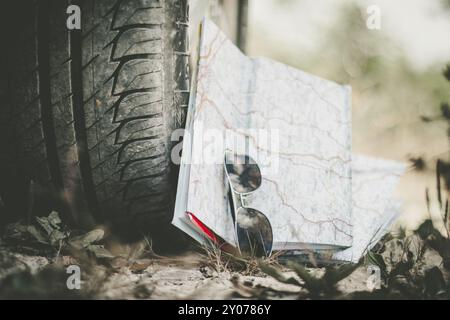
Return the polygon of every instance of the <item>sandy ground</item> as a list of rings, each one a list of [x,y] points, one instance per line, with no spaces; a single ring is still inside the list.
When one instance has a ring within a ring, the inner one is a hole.
[[[107,264],[100,264],[90,268],[89,275],[83,275],[83,264],[80,263],[82,280],[81,289],[90,292],[91,297],[97,299],[224,299],[237,298],[252,299],[259,298],[282,299],[295,299],[301,291],[300,287],[280,283],[271,277],[264,274],[250,275],[228,271],[216,272],[206,257],[198,253],[192,252],[183,255],[169,258],[143,259],[137,259],[131,262],[118,259]],[[45,257],[14,253],[4,248],[0,248],[0,280],[15,273],[22,271],[28,271],[35,275],[45,268],[52,264],[68,266],[71,262],[71,258],[66,256],[59,257],[58,260]],[[339,289],[347,293],[359,290],[367,290],[366,284],[367,274],[365,267],[360,267],[349,277],[339,283]],[[320,269],[311,269],[311,273],[319,273],[324,271]],[[292,272],[285,271],[286,276],[295,276]],[[58,281],[64,281],[66,277],[61,277]],[[93,269],[96,276],[92,277]]]

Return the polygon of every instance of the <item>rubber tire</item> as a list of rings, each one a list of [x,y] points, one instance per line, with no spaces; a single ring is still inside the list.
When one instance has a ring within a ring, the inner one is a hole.
[[[11,1],[21,17],[18,22],[11,21],[14,36],[10,36],[9,63],[9,101],[12,108],[11,121],[14,133],[12,154],[28,177],[56,196],[55,206],[66,213],[78,225],[87,227],[103,222],[109,223],[119,231],[136,233],[136,229],[157,231],[171,220],[176,186],[176,171],[169,160],[172,147],[171,136],[173,130],[182,126],[188,98],[188,0],[91,0],[72,2],[81,8],[81,31],[66,29],[67,8],[71,1],[57,0],[33,1]]]

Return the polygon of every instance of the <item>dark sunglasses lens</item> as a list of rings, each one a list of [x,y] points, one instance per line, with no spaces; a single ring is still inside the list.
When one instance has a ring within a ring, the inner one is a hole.
[[[245,256],[251,256],[258,257],[269,256],[272,250],[273,239],[272,230],[270,223],[266,216],[259,211],[254,209],[240,207],[236,215],[236,230],[240,252]]]
[[[225,152],[225,165],[230,181],[234,190],[239,193],[248,193],[253,191],[257,189],[261,184],[261,173],[259,168],[255,161],[250,157],[246,155],[240,155],[230,152]]]

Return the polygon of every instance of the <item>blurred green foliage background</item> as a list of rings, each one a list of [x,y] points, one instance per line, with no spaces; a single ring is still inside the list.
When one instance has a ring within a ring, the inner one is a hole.
[[[450,0],[376,1],[354,0],[344,1],[322,0],[249,0],[249,11],[247,53],[253,56],[263,56],[275,59],[316,75],[344,84],[352,85],[353,148],[355,152],[407,162],[412,158],[424,158],[426,165],[420,172],[409,170],[401,180],[398,192],[404,204],[398,225],[413,230],[426,216],[425,187],[434,190],[435,180],[434,168],[437,157],[447,159],[449,151],[447,125],[444,121],[424,122],[421,117],[433,117],[439,114],[441,102],[450,101],[450,88],[442,73],[447,63],[450,63]],[[368,17],[367,9],[371,4],[380,7],[381,29],[372,31],[365,25]]]

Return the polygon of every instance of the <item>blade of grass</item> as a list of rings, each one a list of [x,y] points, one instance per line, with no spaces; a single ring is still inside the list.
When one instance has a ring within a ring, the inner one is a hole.
[[[441,184],[441,169],[442,164],[440,159],[437,160],[436,169],[436,176],[437,182],[436,180],[437,188],[437,195],[440,208],[441,210],[442,208],[442,203]]]
[[[430,214],[430,202],[429,189],[427,188],[426,187],[425,192],[426,204],[428,213]]]

